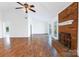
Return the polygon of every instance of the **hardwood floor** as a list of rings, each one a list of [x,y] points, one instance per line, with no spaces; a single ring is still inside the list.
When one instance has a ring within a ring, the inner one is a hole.
[[[56,49],[58,52],[60,56],[65,57],[77,57],[77,50],[75,49],[73,50],[69,49],[62,44],[57,40],[53,40],[52,43],[53,47],[56,48]]]
[[[2,57],[6,56],[7,57],[46,57],[55,56],[53,57],[59,56],[59,55],[55,49],[50,46],[49,47],[48,41],[48,37],[44,35],[38,35],[36,36],[37,35],[33,36],[30,40],[25,38],[12,38],[11,41],[11,48],[9,49],[4,49],[2,41],[0,43],[0,56]]]

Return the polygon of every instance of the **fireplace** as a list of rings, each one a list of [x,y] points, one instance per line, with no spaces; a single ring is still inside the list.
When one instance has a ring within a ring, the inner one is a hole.
[[[58,21],[59,25],[58,27],[59,35],[59,40],[62,44],[63,45],[71,49],[72,50],[76,49],[77,51],[77,45],[78,43],[77,42],[78,38],[77,40],[78,36],[77,33],[78,35],[78,2],[75,2],[73,3],[65,9],[58,14],[58,19],[59,23]],[[73,22],[72,23],[68,21],[72,21],[73,19]],[[64,24],[61,24],[62,23]],[[70,24],[69,25],[69,23],[70,23]]]
[[[72,40],[71,35],[70,33],[60,32],[59,35],[59,39],[60,43],[64,45],[66,47],[70,49],[71,49],[71,38]]]

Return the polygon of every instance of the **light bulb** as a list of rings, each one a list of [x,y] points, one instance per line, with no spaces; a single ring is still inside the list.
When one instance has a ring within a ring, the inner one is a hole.
[[[28,13],[25,13],[25,19],[29,18],[28,17]]]

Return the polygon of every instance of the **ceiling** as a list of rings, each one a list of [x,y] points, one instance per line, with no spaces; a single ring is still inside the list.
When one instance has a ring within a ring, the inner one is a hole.
[[[27,3],[35,5],[35,8],[34,8],[36,11],[36,13],[30,12],[29,10],[29,16],[33,18],[31,19],[34,19],[46,21],[53,18],[53,17],[58,16],[56,15],[60,12],[72,3],[73,2],[29,2]],[[8,13],[8,11],[14,12],[15,10],[15,13],[19,11],[19,13],[25,12],[22,10],[17,10],[14,8],[21,6],[15,2],[0,2],[0,10],[1,12],[5,12]],[[23,1],[22,3],[24,3]]]

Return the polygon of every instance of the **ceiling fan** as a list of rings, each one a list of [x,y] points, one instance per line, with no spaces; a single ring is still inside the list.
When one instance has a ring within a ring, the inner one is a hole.
[[[28,10],[32,11],[33,12],[37,12],[31,8],[34,8],[35,6],[34,5],[30,5],[26,3],[23,4],[19,2],[16,2],[22,6],[23,7],[18,7],[15,9],[24,9],[26,14],[27,12],[28,14]]]

